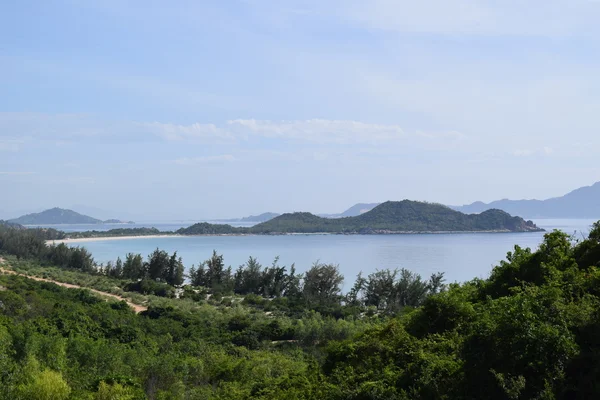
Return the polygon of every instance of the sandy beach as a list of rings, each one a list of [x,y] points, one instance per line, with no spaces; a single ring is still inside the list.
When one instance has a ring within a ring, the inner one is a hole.
[[[267,234],[248,233],[242,234],[238,233],[228,234],[206,234],[190,235],[168,234],[148,235],[126,236],[111,236],[101,237],[79,238],[72,238],[53,240],[47,240],[46,243],[48,245],[64,243],[66,244],[105,241],[142,239],[151,238],[173,238],[196,237],[201,237],[205,236],[209,237],[226,236],[307,236],[330,235],[356,235],[360,236],[395,235],[412,235],[419,234],[423,235],[440,234],[458,234],[493,233],[497,234],[504,233],[514,233],[508,230],[486,230],[482,231],[378,231],[370,233],[365,233],[349,232],[343,233],[325,232],[303,233],[277,233],[275,232]]]
[[[94,242],[99,241],[122,240],[142,239],[149,238],[180,238],[186,236],[180,235],[166,235],[149,235],[127,236],[111,236],[101,237],[79,238],[72,238],[53,240],[47,240],[46,243],[47,245],[64,243],[66,244],[77,243]]]

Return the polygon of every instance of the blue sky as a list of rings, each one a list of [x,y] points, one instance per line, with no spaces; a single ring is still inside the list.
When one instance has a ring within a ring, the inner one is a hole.
[[[600,180],[598,119],[600,114],[600,1],[584,0],[558,1],[393,0],[169,1],[22,1],[0,5],[0,186],[3,192],[0,217],[56,206],[86,205],[124,216],[172,219],[235,217],[267,211],[339,212],[357,202],[411,199],[457,204],[502,198],[548,198]]]

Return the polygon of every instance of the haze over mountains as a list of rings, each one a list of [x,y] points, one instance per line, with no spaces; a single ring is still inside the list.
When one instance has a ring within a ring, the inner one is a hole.
[[[464,213],[480,213],[486,210],[495,208],[503,210],[512,215],[519,215],[528,218],[600,218],[600,181],[592,185],[580,188],[570,192],[563,196],[542,200],[515,200],[503,199],[489,203],[477,202],[468,205],[460,206],[450,206],[451,208]]]
[[[504,199],[486,203],[478,201],[471,204],[459,206],[447,206],[452,209],[467,214],[478,214],[491,209],[498,209],[506,212],[511,215],[527,218],[600,218],[600,181],[592,185],[580,188],[570,192],[563,196],[542,200],[514,200]],[[90,224],[113,223],[125,223],[120,219],[103,219],[92,217],[86,214],[98,215],[84,210],[94,211],[99,210],[92,207],[77,206],[78,212],[69,209],[55,208],[35,213],[26,214],[20,217],[11,219],[4,217],[6,220],[24,225],[47,224]],[[380,203],[359,203],[338,214],[317,214],[317,216],[325,218],[338,218],[359,216],[377,207]],[[260,223],[266,222],[281,215],[280,213],[270,212],[235,219],[218,220],[224,222]],[[190,216],[190,220],[194,220],[194,216]],[[104,217],[107,212],[102,212]]]

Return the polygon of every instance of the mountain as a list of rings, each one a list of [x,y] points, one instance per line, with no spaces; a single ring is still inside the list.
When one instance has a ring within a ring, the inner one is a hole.
[[[238,221],[243,222],[257,222],[255,223],[265,222],[279,216],[281,214],[276,213],[268,212],[258,215],[254,216],[250,216],[242,218]]]
[[[269,221],[257,225],[247,230],[251,233],[315,233],[319,232],[338,233],[362,233],[366,234],[377,233],[422,232],[448,232],[491,231],[518,232],[541,231],[533,222],[524,220],[519,217],[514,217],[501,210],[489,210],[483,213],[468,215],[451,209],[443,205],[404,200],[394,202],[390,201],[380,204],[371,210],[358,216],[333,219],[320,217],[309,213],[294,213],[284,214]]]
[[[369,211],[370,211],[382,203],[358,203],[348,209],[342,213],[341,212],[340,217],[347,217],[358,216]]]
[[[338,218],[356,216],[360,215],[371,210],[377,206],[382,203],[357,203],[345,211],[339,214],[318,214],[318,216],[325,218]]]
[[[460,206],[450,206],[455,210],[466,213],[480,213],[489,209],[500,209],[514,215],[522,215],[528,218],[600,218],[600,181],[590,186],[583,187],[570,192],[561,197],[557,197],[544,200],[511,200],[505,199],[492,202],[487,204],[482,202],[476,202],[468,205]]]
[[[11,222],[23,225],[35,225],[58,224],[96,224],[104,222],[101,220],[77,213],[77,212],[70,210],[58,208],[52,208],[38,213],[28,214],[8,221]]]

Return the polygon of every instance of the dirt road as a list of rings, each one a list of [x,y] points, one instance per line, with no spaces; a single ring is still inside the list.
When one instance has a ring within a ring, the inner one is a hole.
[[[7,261],[0,257],[0,273],[21,276],[38,281],[53,283],[60,286],[67,288],[80,289],[85,289],[89,291],[102,297],[106,297],[121,301],[125,301],[136,313],[139,313],[147,310],[147,307],[138,305],[133,303],[125,298],[111,293],[108,293],[89,288],[48,279],[22,274],[16,272],[8,269],[2,268],[1,264],[7,263],[5,262]]]

